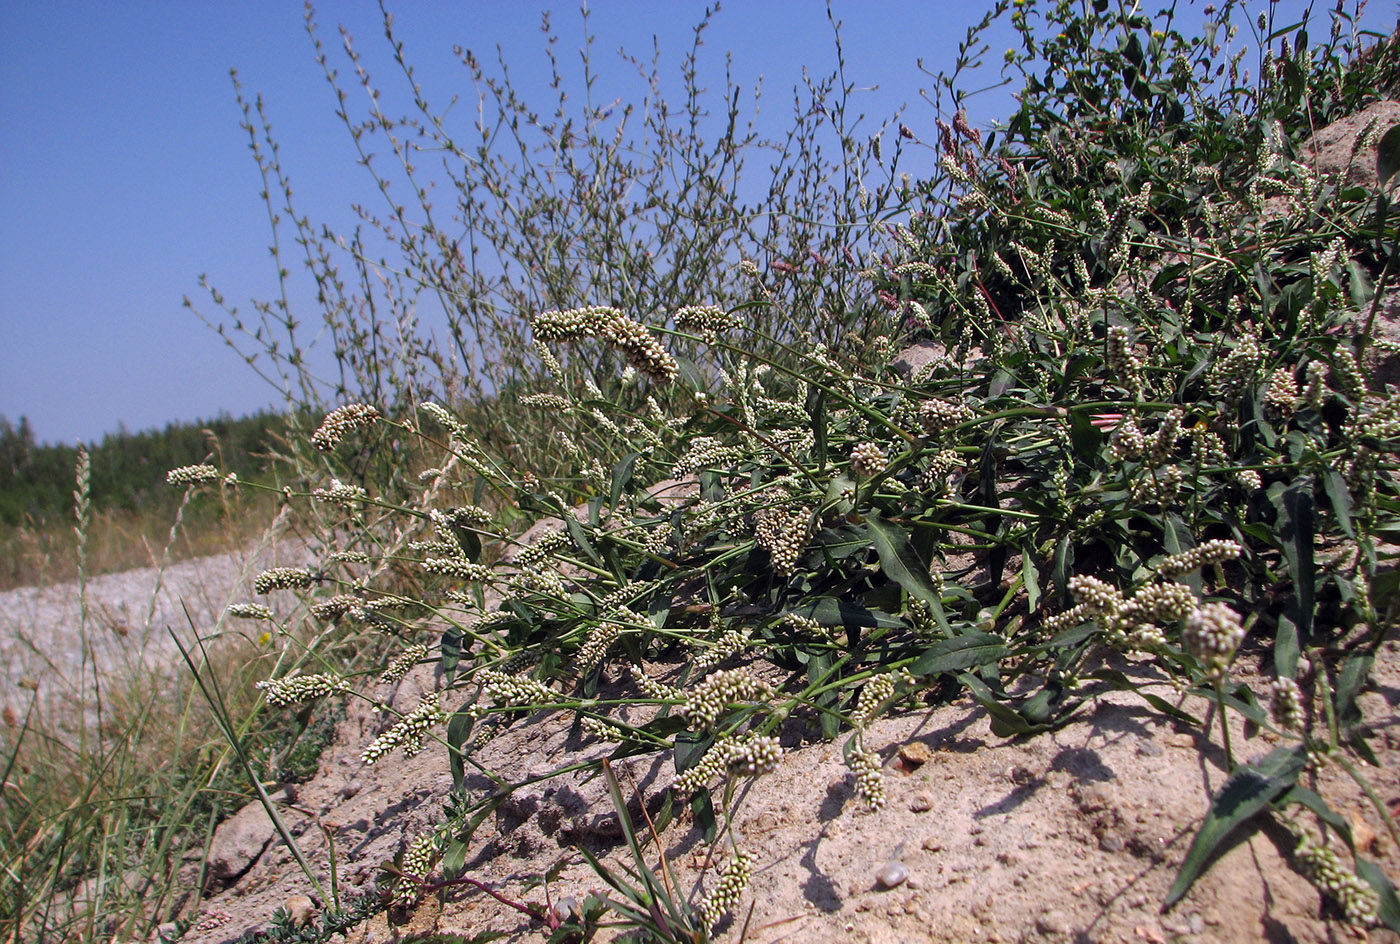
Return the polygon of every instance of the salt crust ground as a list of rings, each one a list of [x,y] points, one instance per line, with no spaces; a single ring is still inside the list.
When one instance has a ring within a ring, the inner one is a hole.
[[[965,701],[885,719],[872,726],[868,742],[881,751],[890,801],[884,811],[867,813],[855,798],[838,743],[794,746],[777,772],[757,782],[738,819],[740,842],[756,859],[756,875],[736,919],[722,926],[721,940],[815,944],[839,941],[1328,942],[1356,939],[1284,860],[1291,843],[1284,832],[1262,834],[1224,854],[1181,903],[1163,915],[1161,903],[1213,792],[1224,780],[1218,725],[1209,734],[1177,727],[1130,693],[1098,697],[1077,721],[1056,732],[1020,741],[993,736],[983,709]],[[346,892],[371,887],[377,866],[435,820],[450,786],[445,748],[436,742],[411,759],[392,756],[366,768],[356,755],[388,722],[354,702],[314,780],[296,789],[284,812],[324,883],[330,880],[323,829],[335,836],[339,882]],[[601,781],[566,777],[522,789],[477,833],[467,873],[508,895],[543,903],[543,890],[522,891],[522,883],[564,858],[571,863],[549,890],[552,901],[583,894],[601,884],[569,847],[581,844],[618,862],[618,820]],[[267,923],[275,910],[309,891],[308,883],[275,839],[243,875],[201,909],[205,930],[185,935],[184,941],[215,944]],[[353,944],[382,944],[428,933],[504,932],[511,941],[544,940],[540,928],[480,893],[463,890],[376,918],[350,935]],[[483,765],[512,781],[608,751],[607,745],[570,738],[567,718],[546,714],[519,722],[481,749]],[[1389,644],[1375,672],[1376,689],[1362,699],[1382,766],[1367,773],[1384,801],[1400,813],[1400,646]],[[1353,821],[1369,853],[1392,877],[1400,876],[1400,856],[1361,793],[1335,766],[1319,769],[1312,785]],[[683,823],[663,834],[667,858],[684,893],[691,896],[707,850]],[[634,759],[618,766],[650,804],[658,800],[674,775],[668,757]],[[408,711],[436,681],[425,667],[380,696]],[[1236,750],[1245,760],[1276,746],[1271,735],[1235,727]],[[876,873],[893,859],[907,867],[908,879],[894,889],[879,888]],[[1209,706],[1188,701],[1183,707],[1204,718]],[[1372,941],[1395,941],[1397,936],[1379,930]]]

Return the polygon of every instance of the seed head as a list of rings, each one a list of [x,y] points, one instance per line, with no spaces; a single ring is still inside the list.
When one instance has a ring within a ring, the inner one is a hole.
[[[1204,664],[1212,675],[1220,675],[1228,665],[1246,634],[1238,614],[1226,604],[1217,601],[1200,605],[1186,617],[1183,632],[1183,642],[1188,652]]]
[[[364,404],[347,404],[328,413],[320,426],[312,435],[311,442],[320,451],[331,452],[347,433],[359,428],[367,427],[380,418],[379,412],[372,406]]]
[[[186,486],[204,484],[221,479],[221,473],[211,465],[200,464],[178,467],[168,471],[166,477],[167,483],[173,486]]]
[[[273,568],[259,574],[254,580],[254,591],[259,594],[265,594],[278,589],[302,589],[312,585],[314,578],[310,572],[301,568]]]

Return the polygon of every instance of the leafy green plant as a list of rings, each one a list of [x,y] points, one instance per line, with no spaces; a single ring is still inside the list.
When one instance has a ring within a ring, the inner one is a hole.
[[[799,740],[842,737],[855,796],[874,809],[885,802],[879,761],[864,736],[872,721],[902,704],[972,697],[1001,736],[1034,735],[1067,723],[1100,692],[1126,689],[1180,723],[1204,727],[1178,695],[1202,697],[1220,718],[1228,772],[1167,901],[1178,901],[1225,843],[1271,818],[1300,837],[1294,860],[1352,924],[1400,927],[1391,881],[1362,856],[1345,867],[1324,836],[1351,843],[1345,823],[1308,784],[1320,764],[1338,764],[1374,799],[1364,768],[1375,761],[1356,707],[1399,602],[1388,543],[1400,529],[1400,403],[1368,379],[1360,331],[1387,283],[1396,240],[1382,194],[1314,173],[1294,151],[1305,128],[1363,105],[1395,57],[1389,43],[1365,52],[1352,15],[1339,6],[1327,42],[1311,45],[1301,25],[1254,21],[1256,82],[1245,77],[1228,2],[1195,38],[1176,32],[1174,11],[1028,1],[996,7],[1021,33],[1006,63],[1024,84],[1018,112],[987,136],[969,125],[957,74],[939,80],[956,111],[937,120],[941,176],[909,185],[910,212],[862,266],[823,252],[822,276],[803,287],[720,190],[705,191],[745,252],[731,282],[707,282],[680,256],[640,262],[648,234],[619,233],[599,210],[581,230],[560,224],[597,195],[550,203],[543,172],[514,164],[515,182],[485,175],[487,196],[519,210],[520,231],[500,234],[505,252],[537,252],[541,233],[578,233],[522,282],[473,281],[451,262],[463,245],[398,217],[379,222],[404,252],[405,272],[462,308],[462,337],[500,344],[500,372],[463,407],[422,396],[446,354],[395,350],[388,387],[367,385],[371,330],[346,348],[343,399],[388,392],[379,403],[344,402],[307,439],[305,477],[282,491],[331,537],[316,571],[269,571],[258,589],[294,589],[300,609],[400,639],[392,670],[435,658],[447,683],[365,749],[366,762],[442,740],[458,787],[444,824],[395,867],[395,882],[437,868],[458,885],[473,832],[516,789],[575,766],[512,783],[479,765],[475,748],[522,717],[557,712],[614,750],[598,763],[619,812],[630,865],[590,859],[612,893],[593,901],[651,940],[703,940],[737,901],[750,867],[736,815],[754,784]],[[654,867],[609,764],[631,755],[669,753],[676,776],[649,827],[659,834],[687,807],[700,834],[731,853],[698,905],[680,898],[663,865]],[[651,181],[608,144],[593,110],[577,126],[524,124],[569,168],[575,136],[607,179]],[[344,691],[349,679],[313,650],[298,670],[266,681],[267,697],[287,704]],[[1272,729],[1282,746],[1260,762],[1236,764],[1228,716]],[[888,313],[884,346],[823,342],[878,309]],[[932,360],[901,373],[876,354],[899,337],[924,337]],[[537,313],[529,322],[494,322],[464,301],[491,296]],[[468,58],[521,143],[512,96]],[[335,301],[328,317],[350,339],[349,301]],[[283,349],[288,390],[308,377]],[[973,30],[959,66],[975,65],[980,33]],[[841,314],[803,337],[819,308]],[[325,289],[334,266],[310,249]],[[376,115],[399,155],[398,124]],[[490,790],[468,789],[469,770],[488,776]],[[430,121],[428,135],[447,148],[452,136]],[[1235,671],[1240,656],[1266,685]],[[416,232],[434,233],[434,262]],[[467,206],[487,198],[463,183]],[[260,603],[243,615],[278,616]]]

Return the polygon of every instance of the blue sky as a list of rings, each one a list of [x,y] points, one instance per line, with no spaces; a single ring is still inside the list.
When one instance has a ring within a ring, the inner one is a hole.
[[[262,93],[303,213],[332,223],[349,221],[349,204],[369,196],[307,36],[300,3],[290,0],[0,0],[0,378],[0,413],[14,422],[27,415],[39,441],[94,440],[122,425],[133,430],[270,406],[280,398],[180,302],[185,295],[203,303],[197,280],[203,272],[240,308],[275,291],[267,219],[228,72],[237,67],[246,92]],[[918,96],[932,81],[915,65],[920,56],[931,72],[950,67],[966,28],[990,7],[990,0],[907,2],[832,0],[833,13],[843,21],[847,75],[859,85],[879,87],[862,95],[858,106],[877,122],[907,105],[906,123],[933,139],[933,112]],[[452,45],[469,47],[491,62],[497,43],[519,79],[543,66],[540,13],[552,7],[564,66],[573,76],[583,33],[577,3],[390,1],[396,25],[430,100],[441,102],[471,87]],[[733,77],[747,90],[762,75],[765,109],[779,126],[804,65],[823,75],[836,61],[825,6],[816,0],[751,0],[726,5],[706,35],[701,76],[722,87],[724,53],[733,53]],[[682,0],[599,0],[589,7],[603,77],[598,100],[640,92],[614,52],[619,46],[646,57],[654,35],[672,76],[706,4]],[[346,26],[380,78],[392,80],[377,6],[365,0],[345,0],[317,7],[322,37],[340,66],[338,25]],[[972,121],[985,126],[1009,110],[1005,91],[976,100]],[[315,308],[307,303],[299,314],[314,322]],[[992,40],[1008,45],[1005,27]]]

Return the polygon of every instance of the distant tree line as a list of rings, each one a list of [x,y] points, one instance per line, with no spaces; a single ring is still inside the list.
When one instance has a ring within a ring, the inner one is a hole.
[[[132,433],[123,429],[87,446],[91,459],[91,486],[93,507],[106,511],[158,509],[179,502],[179,493],[164,482],[168,469],[209,460],[224,471],[250,477],[266,469],[268,446],[285,430],[285,419],[275,414],[260,413],[236,419],[224,413],[211,420],[169,424],[163,429]],[[27,417],[21,417],[16,425],[0,414],[0,526],[45,525],[71,519],[77,446],[37,444]]]

